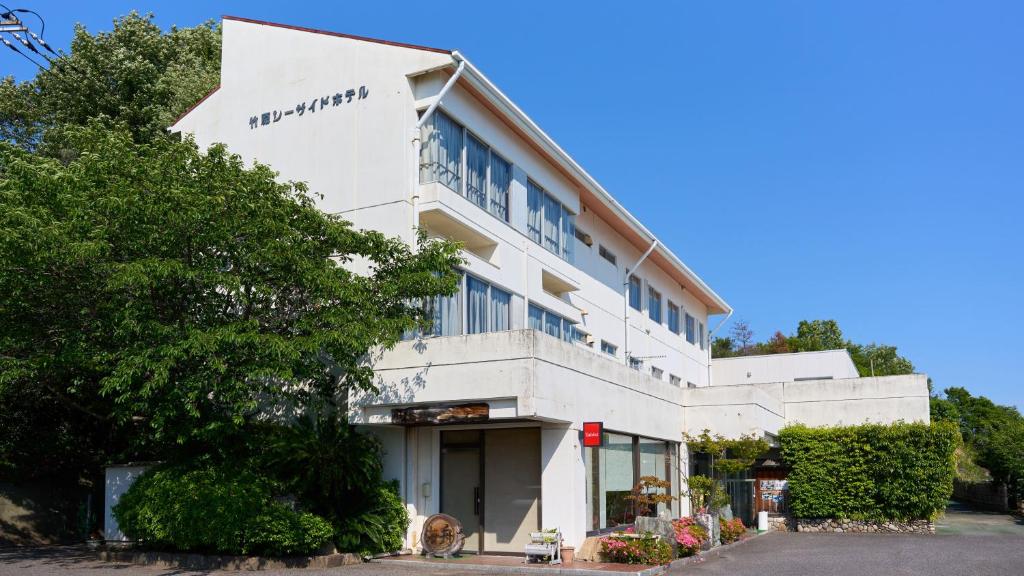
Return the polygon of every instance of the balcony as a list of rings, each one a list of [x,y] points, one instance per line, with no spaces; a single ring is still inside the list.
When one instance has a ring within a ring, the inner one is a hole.
[[[374,365],[378,390],[376,394],[354,394],[351,400],[353,410],[349,420],[358,424],[395,424],[392,410],[398,408],[485,402],[489,407],[489,421],[537,420],[580,425],[583,421],[602,421],[608,430],[617,430],[661,439],[678,440],[683,425],[682,390],[591,351],[534,330],[516,330],[460,336],[431,338],[401,343],[392,350],[383,353]]]

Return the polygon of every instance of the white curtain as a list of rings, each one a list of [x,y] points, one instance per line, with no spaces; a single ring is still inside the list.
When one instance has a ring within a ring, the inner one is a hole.
[[[540,244],[542,243],[541,235],[543,202],[544,194],[542,189],[531,181],[528,181],[528,212],[527,225],[528,235],[535,243]]]
[[[467,334],[474,334],[488,331],[487,313],[488,303],[488,284],[477,279],[471,276],[467,276]]]
[[[561,206],[554,198],[549,195],[545,194],[543,198],[544,202],[544,247],[555,254],[561,255],[559,238],[562,231],[560,226]]]
[[[492,152],[490,159],[490,210],[492,214],[507,222],[509,220],[508,207],[508,203],[509,191],[512,179],[512,169],[511,164],[507,162]]]
[[[487,146],[471,135],[467,138],[466,159],[467,170],[466,195],[468,199],[482,208],[487,209],[487,173],[489,161],[489,150]]]
[[[456,191],[460,190],[462,174],[461,157],[463,145],[463,130],[461,126],[438,109],[429,121],[423,127],[421,135],[421,181],[426,183],[437,181]]]
[[[490,291],[491,293],[491,331],[504,331],[510,329],[510,304],[511,296],[509,293],[492,286]]]
[[[543,323],[544,319],[544,310],[532,304],[529,307],[529,323],[528,328],[534,330],[543,331],[544,327]]]
[[[574,216],[562,207],[562,212],[562,258],[570,263],[574,263],[575,242],[576,244],[575,233]]]

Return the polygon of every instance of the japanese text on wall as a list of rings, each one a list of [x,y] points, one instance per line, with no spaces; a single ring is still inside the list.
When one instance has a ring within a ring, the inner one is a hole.
[[[361,86],[357,89],[353,88],[338,92],[332,95],[318,96],[309,101],[303,101],[295,105],[294,108],[278,109],[250,116],[248,122],[251,130],[278,122],[290,116],[301,117],[307,115],[315,115],[318,109],[323,111],[329,108],[344,106],[353,102],[368,98],[369,92],[365,86]]]

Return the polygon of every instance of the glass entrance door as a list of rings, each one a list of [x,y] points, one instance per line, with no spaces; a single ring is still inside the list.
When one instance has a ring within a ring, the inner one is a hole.
[[[441,433],[441,476],[440,511],[453,517],[461,522],[466,539],[463,550],[468,553],[479,553],[481,549],[481,523],[483,499],[481,478],[482,460],[482,437],[480,431],[445,431]]]

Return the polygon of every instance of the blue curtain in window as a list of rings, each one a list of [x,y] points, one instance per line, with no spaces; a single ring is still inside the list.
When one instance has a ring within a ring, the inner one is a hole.
[[[641,310],[641,284],[640,279],[634,276],[630,276],[629,281],[629,303],[631,307],[637,310]]]
[[[491,331],[504,331],[510,329],[510,308],[511,294],[492,286],[490,291],[491,299]]]
[[[696,343],[694,321],[696,320],[691,315],[687,314],[685,316],[685,327],[686,339],[690,344]]]
[[[571,342],[578,339],[578,333],[576,329],[574,324],[569,321],[570,320],[563,319],[562,335],[562,339],[568,342]]]
[[[543,324],[544,318],[544,310],[532,304],[529,306],[528,321],[528,328],[534,330],[541,331],[545,328]]]
[[[508,208],[508,200],[510,187],[512,179],[512,165],[496,155],[492,153],[490,163],[490,212],[507,223],[509,219]]]
[[[651,320],[660,323],[661,321],[661,294],[649,286],[649,316]]]
[[[428,124],[432,124],[429,134],[423,137],[425,155],[421,159],[421,177],[427,172],[425,182],[437,181],[456,191],[460,191],[462,174],[461,157],[463,145],[463,130],[461,126],[438,109]]]
[[[488,331],[487,313],[488,311],[488,284],[477,279],[471,276],[467,276],[467,334],[474,334]]]
[[[555,254],[561,255],[560,246],[560,235],[562,232],[560,223],[561,217],[561,206],[558,201],[549,195],[545,194],[543,199],[544,208],[543,212],[544,222],[543,226],[544,240],[544,247]]]
[[[538,186],[531,181],[528,181],[528,203],[527,226],[528,235],[532,241],[541,245],[542,214],[544,193]]]
[[[562,318],[549,312],[545,312],[544,330],[546,333],[556,337],[561,337],[562,327]]]
[[[562,232],[562,258],[570,263],[574,263],[575,242],[576,244],[575,233],[574,216],[562,206],[561,216]]]
[[[674,333],[678,334],[680,330],[679,325],[679,311],[678,307],[674,305],[670,301],[668,308],[668,326],[670,330]]]
[[[487,209],[487,173],[489,162],[489,148],[472,135],[468,135],[466,151],[466,165],[467,169],[466,188],[466,197],[482,208]]]

